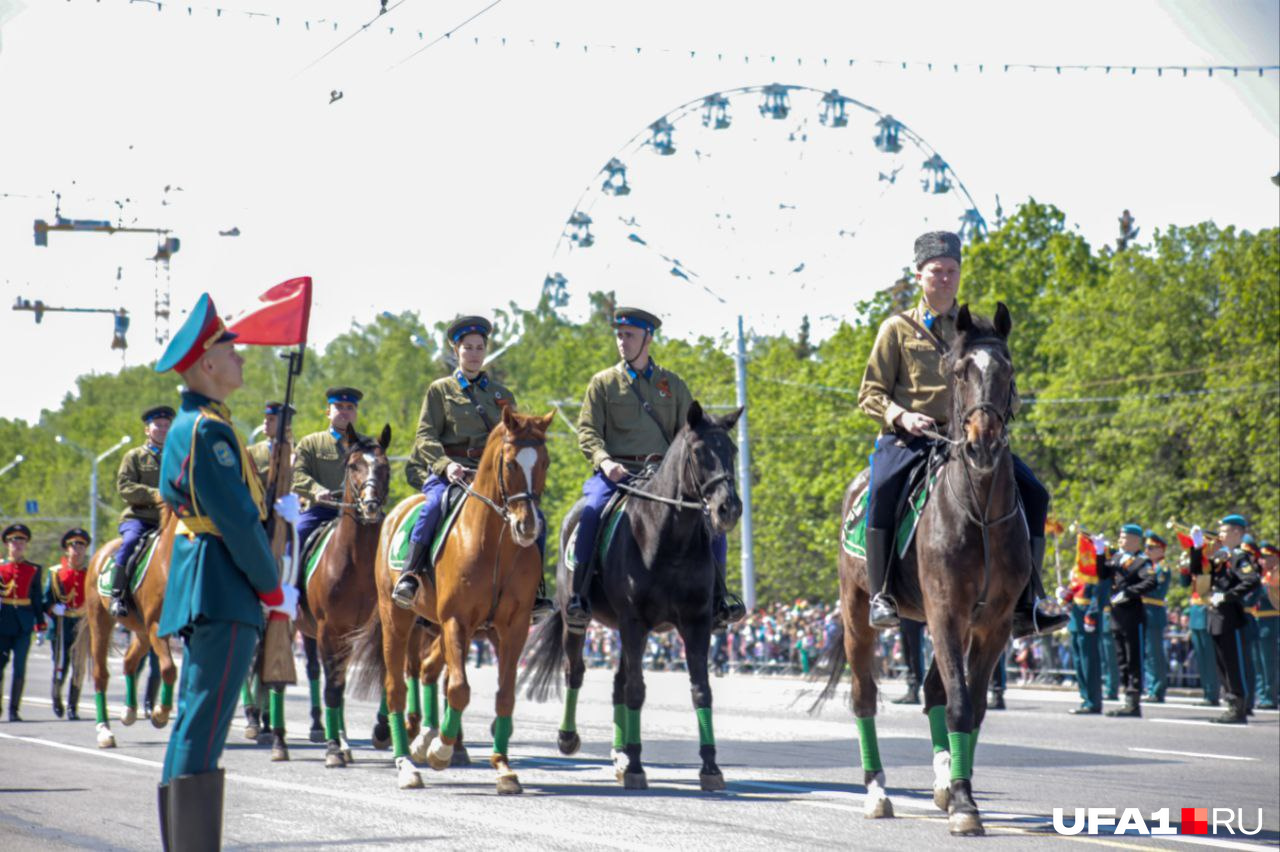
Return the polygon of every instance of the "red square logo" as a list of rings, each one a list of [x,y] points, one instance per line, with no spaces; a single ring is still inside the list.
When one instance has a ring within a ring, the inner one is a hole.
[[[1208,834],[1208,808],[1185,808],[1181,808],[1181,819],[1180,834]]]

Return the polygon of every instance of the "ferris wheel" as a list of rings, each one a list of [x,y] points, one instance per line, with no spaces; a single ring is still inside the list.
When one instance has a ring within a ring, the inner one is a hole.
[[[830,332],[853,313],[855,304],[900,277],[916,234],[928,229],[947,229],[970,238],[985,231],[985,218],[951,165],[919,135],[892,115],[834,90],[776,83],[712,93],[680,105],[648,124],[603,164],[579,198],[558,241],[542,289],[564,315],[582,320],[589,311],[588,293],[613,290],[621,304],[643,304],[663,316],[668,330],[677,335],[721,335],[743,313],[757,332],[793,331],[807,315],[816,333]]]

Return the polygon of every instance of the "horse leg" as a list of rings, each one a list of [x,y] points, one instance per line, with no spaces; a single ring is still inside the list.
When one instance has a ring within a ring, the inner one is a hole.
[[[621,666],[626,670],[624,690],[624,750],[626,757],[626,765],[622,775],[624,789],[642,790],[647,789],[647,780],[641,761],[640,717],[645,697],[642,662],[646,631],[638,621],[632,619],[621,624],[622,648]]]
[[[879,753],[876,719],[878,688],[874,678],[877,632],[869,624],[869,596],[859,588],[853,596],[853,605],[844,617],[843,640],[845,644],[846,659],[850,662],[852,701],[867,794],[864,803],[864,818],[891,818],[895,816],[893,805],[887,794],[887,781]]]
[[[614,676],[612,692],[613,718],[613,739],[610,756],[615,772],[615,780],[621,783],[627,762],[625,753],[626,725],[625,689],[626,679],[626,670],[622,660],[624,649],[620,651],[618,668]]]
[[[393,753],[398,775],[397,782],[400,789],[422,788],[424,784],[409,750],[408,739],[404,726],[404,713],[406,694],[404,679],[406,647],[413,630],[413,614],[394,606],[388,597],[380,597],[377,616],[381,621],[381,631],[384,668],[384,686],[383,691],[387,706]]]
[[[449,766],[461,728],[462,715],[469,703],[470,689],[466,676],[465,667],[469,643],[469,638],[461,622],[455,616],[443,624],[442,640],[449,673],[446,692],[446,703],[440,733],[433,741],[428,751],[428,763],[434,770],[441,771]]]
[[[321,624],[317,631],[317,643],[321,651],[320,659],[324,677],[323,698],[326,747],[325,760],[325,768],[342,768],[346,766],[346,761],[342,746],[341,737],[342,722],[341,717],[342,692],[338,679],[338,674],[324,629]]]
[[[257,742],[264,728],[264,721],[262,717],[262,689],[260,677],[263,643],[259,642],[250,670],[241,689],[241,700],[244,708],[245,724],[244,735],[246,739]]]
[[[933,785],[933,799],[936,806],[944,812],[949,812],[951,799],[950,778],[951,759],[946,712],[946,691],[935,659],[930,665],[923,682],[925,711],[929,723],[933,755],[934,780]]]
[[[311,725],[309,733],[309,742],[318,743],[326,741],[326,728],[323,720],[321,694],[322,690],[320,679],[323,667],[319,655],[317,639],[311,638],[303,635],[303,646],[306,659],[306,672],[309,686]]]
[[[97,744],[99,748],[115,748],[117,744],[111,731],[107,705],[106,692],[109,680],[109,670],[108,659],[113,621],[95,592],[93,602],[87,607],[89,611],[89,625],[82,625],[82,629],[88,628],[92,661],[94,689]]]
[[[153,709],[151,721],[155,728],[164,728],[167,724],[173,709],[177,668],[173,660],[168,640],[158,637],[158,620],[149,627],[151,645],[156,651],[160,667],[161,683],[159,695],[159,707]]]
[[[124,659],[123,668],[125,680],[125,703],[120,715],[120,721],[126,726],[132,725],[137,720],[137,675],[145,661],[150,648],[149,644],[141,635],[134,633]]]
[[[410,753],[416,762],[425,762],[431,742],[439,735],[440,722],[439,711],[439,679],[446,663],[441,639],[437,637],[430,640],[427,657],[422,661],[420,669],[420,678],[424,688],[423,702],[424,716],[422,728],[412,741]]]
[[[951,754],[949,828],[953,835],[979,835],[985,833],[978,810],[972,795],[970,755],[970,743],[974,720],[973,705],[965,676],[966,629],[958,623],[957,616],[942,603],[930,601],[928,611],[930,630],[934,638],[935,660],[947,695],[946,709],[949,749]]]
[[[516,774],[511,768],[508,753],[510,736],[513,730],[513,715],[516,698],[517,667],[529,633],[531,611],[526,609],[523,613],[517,612],[512,620],[504,624],[496,625],[493,636],[498,673],[498,688],[495,699],[495,715],[493,735],[493,751],[489,763],[497,773],[497,792],[501,795],[517,794],[523,791]]]
[[[973,707],[974,720],[969,743],[969,765],[972,770],[980,730],[987,709],[988,693],[987,686],[1001,654],[1008,640],[1008,631],[998,631],[998,636],[975,631],[970,642],[967,666],[968,670],[968,685]]]
[[[270,720],[272,750],[270,760],[274,762],[287,762],[290,758],[287,743],[287,735],[285,715],[285,692],[284,687],[269,687],[269,706],[268,713]]]
[[[406,712],[406,732],[412,741],[420,733],[422,717],[421,700],[421,674],[423,666],[421,640],[421,630],[415,626],[410,638],[406,656],[405,673],[407,695]]]
[[[583,652],[585,640],[585,632],[577,633],[570,631],[564,627],[566,696],[562,719],[557,736],[559,751],[567,756],[577,753],[581,745],[580,737],[576,730],[576,711],[579,692],[584,679],[585,667]]]
[[[716,749],[712,717],[712,695],[709,682],[708,661],[710,641],[710,622],[705,619],[700,619],[679,633],[685,645],[687,669],[691,684],[691,693],[699,735],[699,753],[702,763],[699,775],[701,789],[705,791],[723,791],[726,787],[723,775],[716,763]]]

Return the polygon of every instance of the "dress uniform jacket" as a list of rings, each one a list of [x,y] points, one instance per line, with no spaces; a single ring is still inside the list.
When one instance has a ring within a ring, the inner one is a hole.
[[[595,470],[608,458],[620,463],[633,472],[643,467],[645,457],[664,455],[672,438],[684,424],[693,399],[687,385],[674,373],[651,362],[652,371],[634,375],[624,360],[615,365],[596,373],[589,382],[578,420],[577,433],[580,448]],[[645,411],[636,391],[650,406],[661,426]]]
[[[509,389],[484,373],[469,381],[459,373],[437,379],[429,387],[423,401],[413,447],[405,470],[407,482],[414,488],[420,491],[431,474],[443,478],[449,463],[456,462],[468,468],[475,469],[492,427],[502,420],[502,408],[516,405],[514,396]]]
[[[119,520],[123,521],[134,519],[153,527],[158,525],[160,516],[159,502],[161,497],[159,486],[161,451],[151,446],[142,446],[128,451],[122,459],[117,476],[117,491],[127,505]]]

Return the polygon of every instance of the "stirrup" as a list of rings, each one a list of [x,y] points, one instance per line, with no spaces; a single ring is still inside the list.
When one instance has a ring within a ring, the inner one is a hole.
[[[127,605],[122,597],[112,596],[108,609],[111,616],[117,618],[122,618],[127,617],[129,611]]]
[[[1064,613],[1049,613],[1041,610],[1041,604],[1044,599],[1036,599],[1029,610],[1014,609],[1012,625],[1012,638],[1024,638],[1056,631],[1069,622],[1069,616]]]
[[[531,614],[531,623],[535,624],[539,624],[555,611],[556,607],[554,601],[547,597],[539,596],[534,599]]]
[[[393,602],[402,609],[412,609],[420,586],[417,575],[406,570],[393,588],[392,595]]]
[[[898,627],[900,622],[896,603],[891,596],[882,593],[878,593],[871,598],[869,609],[869,625],[875,629],[884,629]]]

